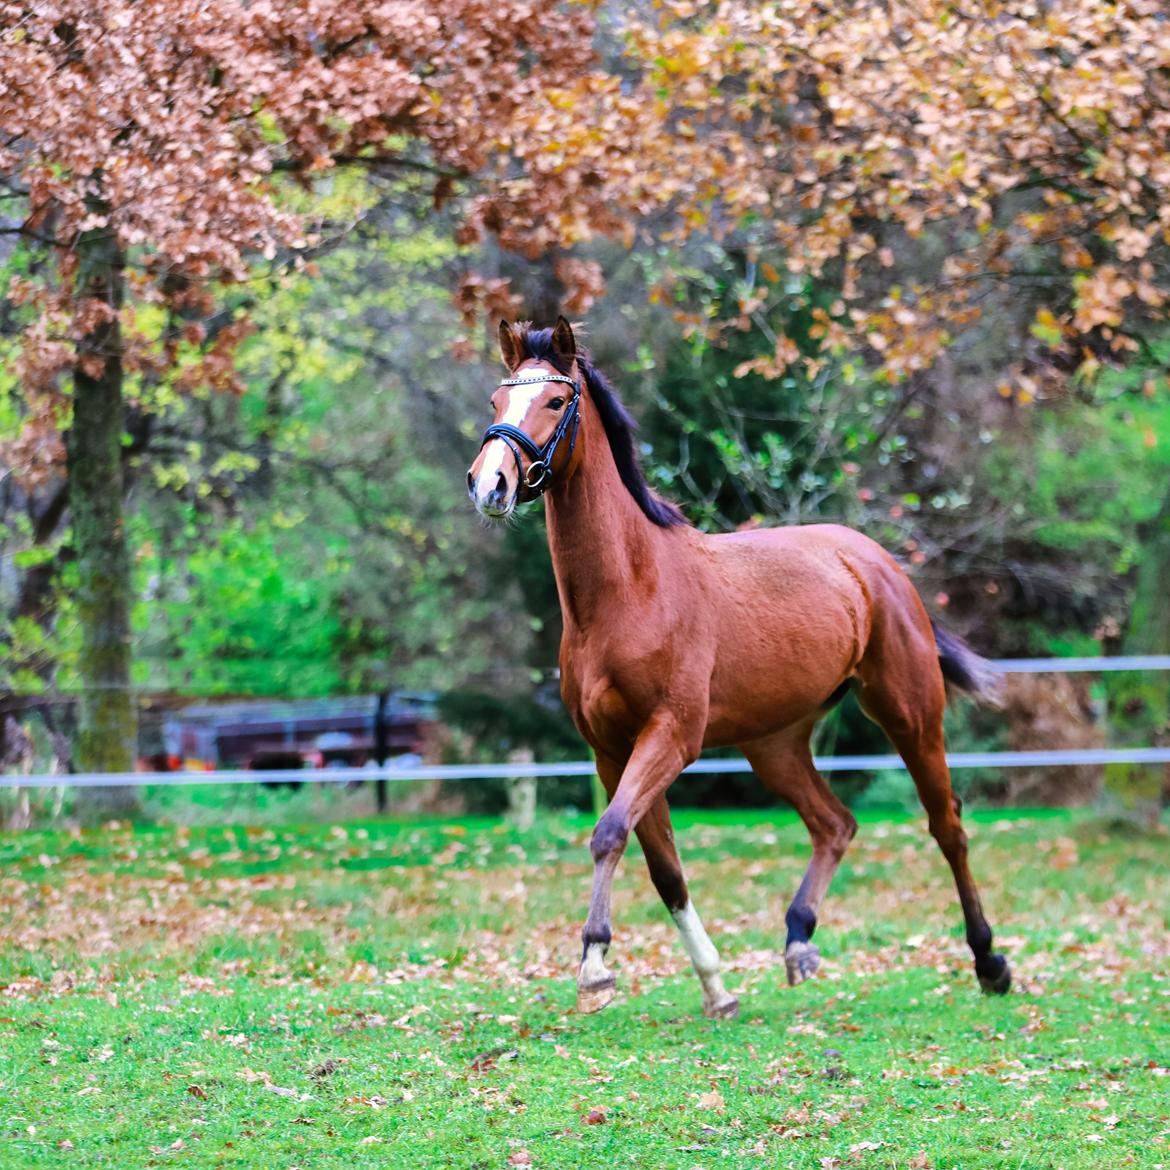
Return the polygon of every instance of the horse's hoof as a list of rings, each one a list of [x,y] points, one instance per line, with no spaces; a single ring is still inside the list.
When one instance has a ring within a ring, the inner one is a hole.
[[[820,967],[820,958],[818,950],[813,944],[806,942],[793,942],[788,945],[785,952],[785,962],[789,986],[795,986],[813,975]]]
[[[986,995],[1004,995],[1009,991],[1012,982],[1010,968],[1006,960],[1002,954],[992,954],[984,965],[981,972],[977,965],[977,974],[982,991]]]
[[[705,1017],[713,1019],[733,1019],[739,1016],[739,1000],[733,996],[729,996],[724,999],[716,1001],[710,1001],[704,1000],[703,1007],[703,1013]]]
[[[587,987],[579,985],[577,989],[577,1012],[581,1014],[591,1014],[599,1011],[609,1004],[614,998],[616,994],[616,978],[612,976],[601,983]]]

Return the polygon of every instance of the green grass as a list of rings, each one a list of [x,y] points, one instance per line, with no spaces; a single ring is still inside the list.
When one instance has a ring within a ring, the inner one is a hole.
[[[973,866],[1018,985],[1005,1000],[978,994],[945,864],[917,820],[868,820],[835,881],[821,919],[822,976],[794,990],[783,985],[781,916],[809,853],[803,830],[787,814],[698,814],[676,817],[694,900],[721,949],[742,1018],[714,1024],[698,1015],[699,990],[633,849],[618,879],[612,952],[623,994],[600,1016],[575,1016],[573,976],[590,875],[584,819],[553,819],[524,834],[493,821],[373,823],[296,828],[129,828],[0,836],[0,1167],[496,1167],[813,1168],[1170,1168],[1170,841],[1067,815],[972,818]]]

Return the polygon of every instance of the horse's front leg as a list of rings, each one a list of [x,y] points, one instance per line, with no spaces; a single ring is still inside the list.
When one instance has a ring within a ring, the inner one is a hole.
[[[583,955],[577,981],[577,1010],[592,1013],[607,1005],[615,995],[615,979],[604,963],[611,940],[611,902],[613,877],[628,842],[629,834],[678,774],[698,755],[699,745],[689,742],[677,718],[659,715],[649,722],[638,737],[608,807],[596,825],[591,840],[591,852],[596,866],[589,912],[582,932]]]
[[[685,948],[701,983],[703,1014],[711,1018],[730,1018],[738,1014],[738,1000],[726,990],[722,980],[719,954],[706,932],[693,905],[674,840],[666,797],[660,796],[637,825],[636,832],[643,849],[652,881],[676,924]]]

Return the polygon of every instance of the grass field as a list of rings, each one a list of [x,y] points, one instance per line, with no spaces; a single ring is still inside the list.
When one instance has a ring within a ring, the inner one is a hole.
[[[573,977],[589,882],[586,820],[553,819],[524,834],[497,823],[362,823],[333,828],[145,828],[0,836],[0,1167],[486,1168],[717,1167],[1049,1168],[1170,1167],[1170,840],[1067,815],[971,818],[974,868],[998,938],[1014,965],[1017,989],[1003,1000],[978,994],[946,867],[919,821],[868,820],[829,893],[817,938],[826,964],[817,980],[789,990],[779,958],[783,909],[809,854],[804,832],[788,814],[701,814],[676,817],[695,902],[721,949],[742,1017],[717,1024],[699,1016],[699,990],[633,847],[618,878],[613,959],[623,994],[600,1016],[575,1016]]]

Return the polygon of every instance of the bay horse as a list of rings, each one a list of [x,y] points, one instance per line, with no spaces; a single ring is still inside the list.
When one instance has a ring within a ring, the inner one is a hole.
[[[858,824],[814,767],[809,738],[816,723],[853,687],[864,711],[887,733],[914,779],[932,834],[953,871],[978,981],[986,993],[1006,993],[1012,979],[1004,957],[992,951],[992,938],[968,864],[966,839],[943,748],[945,683],[991,701],[996,677],[988,664],[956,638],[935,629],[907,576],[887,552],[857,531],[826,524],[707,535],[689,525],[677,507],[652,492],[638,466],[631,418],[561,316],[552,330],[500,324],[500,351],[508,374],[491,397],[496,417],[467,476],[469,494],[481,516],[499,521],[511,516],[517,504],[544,495],[551,555],[564,623],[560,660],[562,697],[576,725],[593,750],[609,803],[591,835],[594,877],[577,982],[578,1011],[599,1011],[615,995],[615,979],[604,963],[611,941],[611,884],[631,831],[639,837],[653,883],[675,921],[701,984],[705,1015],[734,1017],[739,1005],[721,981],[719,957],[693,906],[674,840],[666,798],[667,787],[707,747],[738,746],[763,784],[794,807],[811,834],[812,859],[786,915],[785,967],[791,985],[815,973],[820,957],[811,940],[822,898]]]

